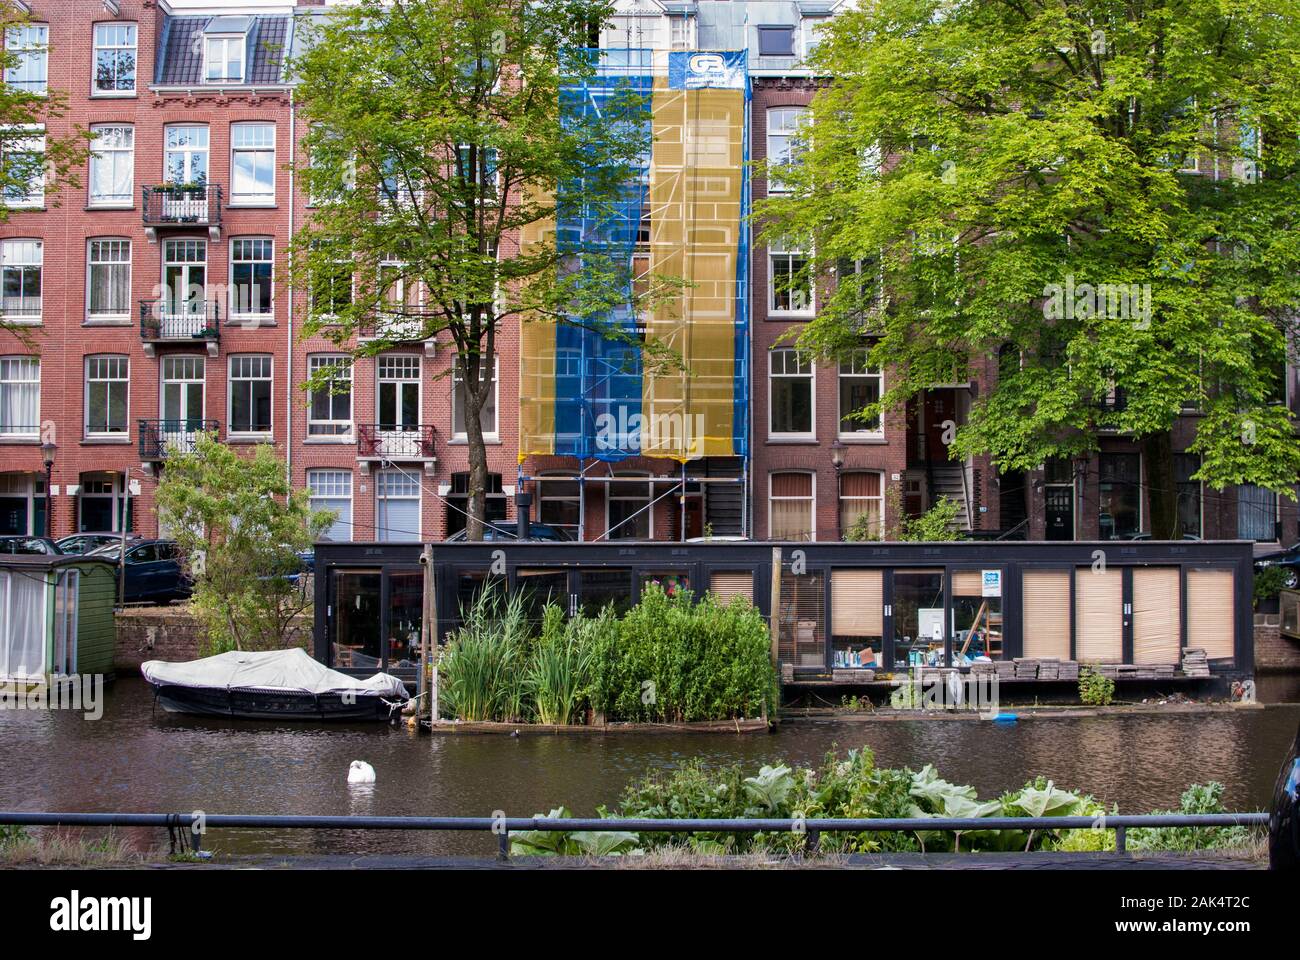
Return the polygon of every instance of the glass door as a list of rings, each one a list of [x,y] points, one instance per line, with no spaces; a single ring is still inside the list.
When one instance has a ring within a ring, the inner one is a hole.
[[[160,338],[169,339],[197,336],[206,328],[206,263],[207,243],[201,240],[167,240],[164,245],[163,279],[164,287],[163,315],[160,319]]]
[[[901,671],[913,666],[942,665],[944,661],[945,634],[944,569],[897,569],[893,571],[892,615],[895,667]]]
[[[383,654],[381,643],[381,572],[377,570],[335,570],[331,586],[334,629],[329,654],[330,666],[336,669],[354,669],[374,672],[381,669]]]
[[[192,451],[196,433],[202,429],[205,393],[204,358],[191,356],[169,356],[163,358],[160,406],[163,421],[160,427],[161,439],[167,450]]]

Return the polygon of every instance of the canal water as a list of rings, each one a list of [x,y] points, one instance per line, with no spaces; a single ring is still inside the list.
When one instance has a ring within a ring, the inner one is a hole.
[[[870,746],[881,765],[914,767],[932,762],[946,779],[973,784],[989,799],[1039,774],[1117,804],[1123,813],[1173,807],[1189,782],[1221,781],[1230,810],[1264,809],[1279,765],[1300,723],[1300,703],[1274,704],[1264,709],[1193,715],[1026,719],[1014,725],[953,721],[795,720],[769,735],[431,736],[385,725],[321,726],[185,718],[153,711],[151,691],[139,678],[122,678],[107,689],[103,718],[93,722],[67,712],[0,711],[0,809],[22,810],[374,815],[527,816],[564,805],[577,814],[591,814],[600,803],[614,804],[627,784],[652,768],[668,768],[696,755],[711,764],[817,763],[829,749]],[[359,853],[490,854],[493,838],[467,834],[370,833],[287,830],[283,831],[212,831],[205,844],[227,853]],[[377,784],[349,787],[345,778],[353,759],[367,760],[377,771]],[[1294,681],[1262,686],[1264,698],[1298,699]],[[142,844],[162,842],[162,830],[130,835]]]

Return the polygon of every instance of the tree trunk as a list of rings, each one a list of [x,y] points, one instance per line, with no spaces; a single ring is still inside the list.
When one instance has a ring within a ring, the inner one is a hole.
[[[481,422],[482,400],[479,396],[479,390],[471,387],[467,376],[464,391],[465,401],[465,422],[469,468],[469,476],[466,525],[466,539],[472,541],[480,541],[484,538],[485,500],[488,473],[486,451]]]
[[[1142,441],[1142,450],[1145,467],[1150,517],[1150,529],[1153,539],[1161,540],[1178,539],[1177,491],[1174,475],[1172,435],[1168,430],[1147,435]]]

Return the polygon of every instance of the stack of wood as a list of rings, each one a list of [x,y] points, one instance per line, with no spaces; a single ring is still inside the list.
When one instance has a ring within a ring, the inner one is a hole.
[[[875,670],[868,668],[852,668],[834,667],[832,673],[832,679],[836,682],[870,682],[875,680]]]
[[[1156,664],[1151,666],[1155,679],[1171,679],[1175,676],[1176,664]]]
[[[1148,668],[1139,665],[1129,664],[1118,664],[1116,677],[1120,680],[1147,680],[1154,679],[1154,671]]]
[[[1077,661],[1071,660],[1065,660],[1059,662],[1058,679],[1063,680],[1077,681],[1079,677],[1079,665]]]
[[[1014,677],[1018,680],[1030,680],[1037,679],[1038,675],[1039,660],[1032,658],[1016,658],[1014,661]]]
[[[1038,661],[1038,673],[1037,677],[1039,680],[1050,681],[1058,680],[1060,675],[1060,660],[1056,658],[1043,658]]]
[[[1115,663],[1101,663],[1094,665],[1094,670],[1102,676],[1113,680],[1119,678],[1119,664]]]
[[[1207,677],[1211,675],[1206,652],[1202,649],[1184,648],[1183,653],[1182,667],[1184,675],[1188,677]]]
[[[794,667],[792,663],[781,663],[781,679],[783,683],[792,683],[794,680]]]
[[[999,681],[1003,681],[1016,679],[1016,664],[1012,661],[1001,660],[995,662],[996,673],[998,677]]]
[[[998,673],[997,662],[993,661],[974,661],[971,665],[971,673],[975,675],[991,675]]]

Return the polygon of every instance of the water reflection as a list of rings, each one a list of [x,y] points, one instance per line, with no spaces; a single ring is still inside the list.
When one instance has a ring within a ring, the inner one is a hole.
[[[1300,705],[1216,714],[1025,720],[1008,726],[977,722],[916,722],[794,721],[770,736],[612,736],[431,737],[381,725],[320,727],[195,719],[153,712],[150,691],[140,680],[127,677],[108,688],[103,720],[88,722],[73,714],[0,711],[5,776],[0,781],[0,807],[11,809],[95,810],[358,815],[531,815],[563,804],[579,815],[616,800],[628,782],[652,767],[668,768],[696,755],[711,764],[816,763],[832,748],[871,746],[882,765],[935,765],[947,779],[971,783],[989,798],[1018,787],[1037,773],[1090,792],[1128,813],[1173,806],[1187,783],[1215,779],[1224,783],[1227,803],[1233,809],[1256,809],[1266,805],[1276,769],[1300,721]],[[495,845],[488,836],[336,833],[325,831],[213,831],[207,844],[230,852],[361,852],[492,853]],[[375,784],[348,785],[349,763],[359,758],[375,766]],[[154,844],[165,838],[160,831],[139,836]]]

